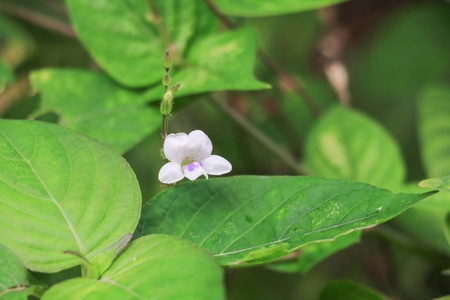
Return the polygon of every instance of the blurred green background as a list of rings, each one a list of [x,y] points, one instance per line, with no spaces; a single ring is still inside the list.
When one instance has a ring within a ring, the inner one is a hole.
[[[238,25],[254,27],[258,33],[260,47],[287,72],[300,79],[319,107],[325,110],[344,101],[350,101],[351,106],[372,117],[388,130],[399,144],[407,166],[407,178],[409,182],[416,182],[427,177],[421,158],[417,126],[417,102],[423,90],[430,85],[441,84],[448,85],[450,78],[450,7],[449,1],[375,0],[354,0],[316,11],[272,17],[246,19],[242,18],[233,19]],[[346,279],[369,286],[394,299],[428,299],[450,294],[450,276],[442,271],[450,268],[450,250],[444,239],[429,235],[431,231],[418,232],[415,226],[428,226],[441,215],[426,215],[418,208],[403,218],[364,233],[360,242],[325,260],[305,274],[280,272],[268,267],[257,267],[226,270],[226,283],[229,299],[317,299],[326,285],[334,279]],[[27,81],[29,72],[44,67],[100,69],[73,34],[63,2],[54,0],[1,0],[0,5],[0,46],[3,64],[15,69],[13,76],[4,74],[0,67],[0,87],[8,85],[0,98],[0,116],[4,118],[25,119],[39,106],[40,96],[34,94]],[[169,132],[189,132],[195,129],[202,129],[212,138],[215,152],[225,156],[233,165],[233,174],[294,175],[288,167],[243,130],[212,102],[208,94],[176,99],[174,115],[170,122]],[[315,119],[297,94],[277,85],[279,79],[262,64],[258,64],[255,71],[257,79],[272,83],[274,89],[255,92],[227,92],[220,95],[237,112],[295,157],[302,159],[305,139]],[[144,202],[164,189],[157,180],[158,172],[163,163],[160,156],[161,140],[159,133],[154,133],[124,155],[138,176]],[[343,68],[334,74],[328,69],[334,62]],[[41,117],[56,123],[58,116],[50,114]],[[348,82],[338,83],[347,74]],[[8,27],[11,21],[17,25],[12,29]],[[332,86],[337,79],[338,87]]]

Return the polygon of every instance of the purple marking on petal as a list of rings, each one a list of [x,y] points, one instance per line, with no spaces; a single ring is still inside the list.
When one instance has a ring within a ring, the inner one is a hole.
[[[203,167],[203,166],[202,162],[198,162],[198,165],[202,167]]]
[[[187,169],[189,172],[193,172],[198,166],[197,163],[192,163],[188,165],[187,164]]]

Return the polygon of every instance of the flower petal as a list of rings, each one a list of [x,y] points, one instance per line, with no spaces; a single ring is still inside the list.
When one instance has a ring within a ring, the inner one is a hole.
[[[194,130],[189,135],[189,140],[186,146],[185,151],[186,157],[188,157],[194,161],[201,161],[207,158],[211,155],[213,147],[211,141],[207,135],[203,131],[199,130]]]
[[[179,181],[184,178],[184,175],[182,171],[181,165],[173,162],[169,162],[164,165],[160,170],[158,176],[159,181],[166,184],[171,184],[176,182]]]
[[[208,176],[206,171],[205,171],[201,162],[194,162],[183,167],[183,172],[185,177],[192,181],[193,180],[195,180],[202,175],[204,175],[208,180]]]
[[[232,166],[229,161],[222,157],[217,155],[211,155],[211,156],[203,161],[203,167],[208,174],[213,175],[220,175],[228,173],[232,170]]]
[[[169,134],[166,138],[164,144],[164,153],[167,159],[168,159],[173,162],[175,162],[181,164],[185,157],[185,148],[189,140],[188,135],[184,133],[178,133],[176,134]]]

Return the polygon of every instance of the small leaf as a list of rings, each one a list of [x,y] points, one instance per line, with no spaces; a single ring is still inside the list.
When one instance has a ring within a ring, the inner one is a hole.
[[[27,270],[22,264],[8,248],[0,243],[0,298],[5,300],[9,299],[26,300],[28,295],[29,295],[33,292],[34,288],[29,286],[30,284]]]
[[[133,299],[190,299],[194,300],[201,299],[224,299],[224,292],[222,284],[222,271],[216,261],[206,253],[190,243],[179,238],[165,235],[151,235],[137,239],[131,243],[102,276],[99,280],[79,278],[69,280],[54,286],[45,293],[42,300],[64,299],[71,300],[85,300],[106,299],[110,300]]]
[[[31,78],[34,88],[42,94],[42,98],[40,112],[52,111],[60,115],[60,124],[76,130],[109,146],[120,153],[124,153],[135,145],[148,135],[160,128],[161,117],[157,109],[146,106],[146,101],[140,93],[124,89],[110,80],[104,75],[87,71],[75,70],[47,69],[33,72]],[[163,92],[162,88],[154,88],[161,99]]]
[[[347,1],[345,0],[280,0],[276,1],[266,0],[215,0],[214,2],[217,4],[218,8],[226,14],[233,16],[246,17],[253,17],[270,16],[286,14],[316,9]]]
[[[305,165],[312,174],[321,176],[355,180],[386,188],[395,188],[401,185],[405,177],[405,166],[399,149],[394,139],[379,124],[357,111],[341,107],[337,107],[327,112],[316,124],[311,131],[307,139],[305,149]]]
[[[353,299],[376,300],[388,300],[387,297],[368,287],[348,281],[343,280],[339,280],[328,284],[322,292],[320,296],[320,300],[346,300]]]
[[[440,189],[450,191],[450,176],[445,176],[445,177],[422,180],[419,184],[420,187],[424,187],[434,189]]]
[[[419,194],[397,194],[362,183],[314,177],[268,177],[242,176],[184,183],[163,192],[144,205],[137,233],[141,235],[164,233],[183,237],[206,249],[219,259],[224,266],[242,263],[263,263],[280,257],[310,243],[329,240],[352,231],[373,226],[389,220],[422,199],[434,193]]]
[[[440,177],[450,175],[450,89],[446,86],[434,86],[424,90],[420,98],[419,105],[419,131],[421,143],[422,156],[427,172],[430,177]]]
[[[256,33],[251,29],[244,29],[240,30],[207,37],[197,41],[189,52],[187,58],[189,65],[186,69],[175,73],[172,81],[183,84],[180,88],[178,96],[195,94],[213,91],[230,90],[257,90],[270,88],[270,85],[261,82],[255,79],[253,73],[257,43]]]
[[[290,261],[281,261],[272,263],[268,267],[273,270],[290,273],[295,273],[299,272],[305,274],[320,262],[339,251],[352,245],[359,241],[361,233],[360,231],[354,231],[347,235],[343,235],[336,238],[335,240],[311,244],[301,248],[299,257]]]
[[[13,251],[26,267],[34,271],[47,272],[57,272],[80,264],[80,259],[63,251],[78,252],[88,260],[117,241],[126,234],[134,232],[140,213],[141,197],[138,183],[133,172],[125,160],[109,148],[76,132],[57,125],[35,121],[20,121],[0,120],[0,222],[0,234],[3,243]]]

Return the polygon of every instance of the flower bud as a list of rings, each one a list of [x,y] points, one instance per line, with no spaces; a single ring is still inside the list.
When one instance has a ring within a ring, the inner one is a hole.
[[[163,82],[162,80],[163,85],[167,87],[168,86],[169,86],[171,82],[171,78],[170,78],[169,74],[166,73],[163,78]]]
[[[164,61],[164,68],[166,69],[168,69],[172,68],[172,60],[170,52],[167,50],[165,54]]]
[[[180,83],[177,84],[170,89],[170,93],[171,91],[174,97],[177,92],[180,86]]]
[[[160,107],[160,111],[162,115],[170,115],[172,108],[174,96],[171,90],[170,90],[165,93],[162,101]]]

